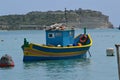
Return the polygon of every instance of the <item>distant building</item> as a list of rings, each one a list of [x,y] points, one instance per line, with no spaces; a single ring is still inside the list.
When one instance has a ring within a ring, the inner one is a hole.
[[[0,25],[0,30],[4,30],[9,29],[9,26],[7,25]]]

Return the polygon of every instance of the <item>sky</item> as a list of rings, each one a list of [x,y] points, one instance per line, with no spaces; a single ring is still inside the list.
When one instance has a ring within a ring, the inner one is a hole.
[[[25,14],[32,11],[45,11],[52,10],[50,11],[60,10],[64,10],[65,8],[69,10],[73,10],[81,8],[85,10],[88,9],[102,12],[105,15],[109,16],[109,21],[116,27],[118,27],[120,24],[120,9],[119,11],[120,5],[120,0],[0,0],[0,16],[5,15],[20,14]]]

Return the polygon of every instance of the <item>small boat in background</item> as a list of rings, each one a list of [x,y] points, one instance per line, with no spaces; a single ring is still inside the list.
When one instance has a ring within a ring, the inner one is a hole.
[[[12,57],[7,54],[6,54],[2,56],[0,60],[0,67],[14,67],[14,60],[13,62]]]
[[[118,28],[120,31],[120,24]]]
[[[86,34],[86,28],[84,28],[84,33],[82,34],[77,35],[79,36],[74,37],[75,33],[75,32],[74,28],[66,29],[68,28],[64,26],[66,25],[62,25],[56,24],[52,26],[48,29],[44,31],[46,31],[46,44],[41,44],[29,43],[26,39],[25,37],[24,41],[24,45],[23,43],[22,48],[24,54],[23,61],[30,61],[47,60],[56,60],[63,59],[80,58],[85,58],[86,56],[86,52],[88,51],[92,44],[92,39],[89,34]]]

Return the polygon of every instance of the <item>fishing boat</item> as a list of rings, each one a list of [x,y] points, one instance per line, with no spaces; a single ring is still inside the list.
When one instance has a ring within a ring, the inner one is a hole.
[[[84,33],[82,33],[78,35],[75,37],[74,38],[75,33],[75,29],[73,27],[68,29],[67,27],[66,29],[66,26],[62,24],[63,25],[54,25],[50,27],[51,28],[45,30],[46,34],[46,44],[40,44],[32,43],[28,42],[26,38],[24,38],[24,44],[22,45],[23,55],[24,53],[23,60],[24,61],[30,61],[47,60],[54,60],[65,59],[82,58],[86,58],[87,56],[87,51],[89,51],[90,46],[91,48],[92,43],[92,39],[90,35],[91,34],[86,34],[86,28],[84,28]]]
[[[12,57],[7,54],[6,54],[2,56],[0,60],[0,67],[14,67],[14,60],[13,62]]]

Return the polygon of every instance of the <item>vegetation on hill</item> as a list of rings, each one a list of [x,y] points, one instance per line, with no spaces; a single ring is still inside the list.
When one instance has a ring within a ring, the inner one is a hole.
[[[34,11],[30,12],[24,15],[10,15],[0,16],[0,29],[21,29],[21,24],[22,26],[23,27],[27,27],[24,25],[38,25],[35,27],[39,27],[48,26],[55,23],[65,23],[65,12],[60,10],[56,11],[46,11],[48,12]],[[77,10],[68,10],[66,11],[66,15],[67,23],[70,23],[70,25],[75,26],[79,28],[83,27],[94,28],[100,28],[98,27],[103,26],[107,28],[112,28],[113,26],[109,21],[109,17],[105,15],[104,16],[101,12],[97,11],[87,10],[83,10],[80,8]],[[98,24],[97,23],[99,23],[100,20],[100,24]],[[98,25],[96,27],[96,23]]]

